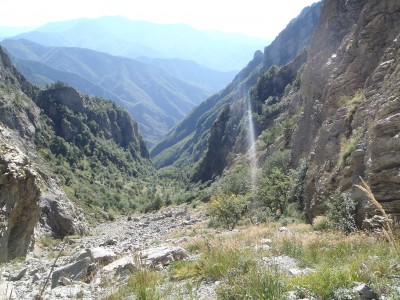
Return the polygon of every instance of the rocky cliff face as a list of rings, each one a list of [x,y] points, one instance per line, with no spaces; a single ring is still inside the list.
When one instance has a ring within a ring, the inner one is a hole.
[[[260,164],[277,150],[290,149],[293,169],[303,159],[307,160],[308,168],[305,180],[304,193],[304,209],[309,221],[319,214],[325,214],[330,196],[338,189],[342,192],[347,192],[356,203],[358,225],[362,225],[362,220],[375,212],[362,192],[354,188],[360,177],[366,179],[376,197],[387,211],[396,216],[400,215],[399,169],[400,165],[399,148],[400,79],[399,54],[400,2],[393,0],[374,1],[344,0],[327,0],[322,4],[321,21],[317,27],[318,11],[306,10],[285,29],[265,51],[256,53],[254,58],[226,89],[200,106],[163,142],[153,150],[157,165],[171,164],[182,165],[178,152],[195,160],[204,157],[197,166],[196,180],[208,180],[229,166],[229,159],[234,160],[233,156],[246,150],[242,142],[246,133],[246,122],[238,112],[246,110],[245,100],[248,94],[252,104],[257,134],[264,132],[259,139],[259,160]],[[224,105],[229,105],[229,120],[221,119],[219,113],[225,109]],[[310,46],[307,52],[300,51],[309,42]],[[279,64],[280,68],[269,68],[272,64]]]
[[[304,111],[294,135],[293,152],[296,159],[307,157],[309,161],[309,168],[306,187],[306,209],[309,219],[323,212],[326,206],[325,196],[338,187],[343,191],[351,191],[358,204],[359,221],[366,215],[365,207],[367,202],[364,196],[352,188],[352,185],[359,182],[359,175],[367,179],[376,197],[389,213],[400,214],[399,174],[400,158],[398,152],[400,148],[399,133],[400,88],[399,83],[399,48],[400,2],[388,0],[378,1],[342,1],[326,1],[322,11],[321,22],[311,45],[308,63],[302,80],[301,93],[304,103]]]
[[[61,237],[67,234],[79,233],[83,234],[87,229],[82,215],[77,211],[61,189],[54,177],[50,175],[45,166],[40,167],[34,162],[38,159],[33,141],[35,134],[40,125],[40,110],[35,104],[30,97],[34,97],[37,90],[26,81],[11,65],[6,53],[0,47],[0,163],[0,218],[1,222],[0,229],[0,262],[19,257],[24,256],[28,250],[30,245],[33,245],[35,228],[40,232],[46,228],[47,233]],[[54,200],[51,205],[49,198]]]
[[[57,83],[54,87],[40,92],[36,98],[35,102],[54,123],[54,129],[57,135],[63,138],[68,142],[73,142],[77,135],[82,134],[85,130],[85,124],[93,123],[97,126],[92,126],[91,131],[95,134],[101,133],[105,139],[112,140],[118,145],[125,148],[131,147],[134,148],[134,157],[140,157],[148,159],[149,155],[146,145],[138,129],[138,125],[130,116],[128,112],[120,108],[115,104],[111,102],[103,102],[93,99],[86,95],[80,93],[71,87],[62,85],[57,87]],[[78,116],[84,116],[83,120]]]
[[[2,262],[25,255],[32,240],[34,230],[40,215],[40,197],[39,176],[30,162],[30,159],[16,147],[9,144],[1,143],[0,160],[0,235],[0,262]],[[3,137],[5,128],[0,127],[0,139],[3,143]]]

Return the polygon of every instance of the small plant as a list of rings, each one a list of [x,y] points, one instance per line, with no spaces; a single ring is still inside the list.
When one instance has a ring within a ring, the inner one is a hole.
[[[160,279],[160,275],[154,271],[144,269],[132,275],[129,280],[128,285],[134,286],[134,291],[135,299],[142,300],[147,300],[158,299],[155,289],[156,285]]]
[[[339,106],[343,107],[347,107],[348,111],[347,112],[347,116],[348,118],[352,118],[352,117],[358,108],[361,103],[365,100],[365,95],[363,91],[360,90],[355,93],[353,97],[349,96],[342,96],[340,97],[338,102]]]
[[[155,271],[147,269],[146,266],[141,266],[140,269],[129,277],[127,284],[121,287],[114,293],[110,295],[105,299],[110,300],[116,300],[125,299],[129,295],[134,295],[134,298],[138,300],[155,300],[160,298],[157,292],[156,286],[161,279],[161,275]],[[138,262],[140,264],[142,263]]]
[[[212,197],[209,211],[212,218],[219,224],[225,227],[230,230],[232,230],[245,214],[247,210],[248,206],[248,201],[246,196],[231,194],[233,195],[217,195]]]
[[[328,229],[329,229],[329,219],[325,216],[318,216],[314,218],[312,224],[314,230],[319,231],[324,231]]]
[[[350,300],[357,299],[358,295],[359,296],[357,292],[352,289],[344,288],[340,288],[334,292],[334,299],[341,300]]]
[[[347,114],[348,118],[352,117],[358,108],[361,103],[365,100],[365,94],[361,91],[357,91],[351,100],[347,103],[348,110]]]
[[[355,150],[357,145],[358,145],[364,134],[364,129],[360,127],[349,137],[348,138],[346,137],[342,138],[340,147],[339,160],[339,165],[343,167],[343,166],[347,165],[348,161],[348,159]]]
[[[271,271],[264,269],[259,270],[255,269],[251,269],[246,273],[239,277],[237,276],[228,276],[228,282],[218,287],[217,292],[218,299],[250,299],[273,300],[284,299],[286,291],[282,278],[278,271]]]

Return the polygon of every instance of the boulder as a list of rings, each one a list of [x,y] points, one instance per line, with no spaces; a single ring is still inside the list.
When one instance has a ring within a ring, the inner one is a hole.
[[[95,248],[89,249],[90,255],[93,259],[95,262],[100,263],[104,265],[109,263],[116,258],[116,254],[112,251],[108,249],[100,247]]]
[[[23,269],[18,270],[13,274],[10,275],[8,280],[11,281],[18,281],[22,279],[22,278],[25,274],[27,270],[27,268],[23,268]]]
[[[40,205],[41,209],[40,224],[42,228],[56,238],[62,238],[68,235],[77,234],[83,235],[83,234],[87,233],[87,226],[83,217],[77,210],[72,203],[66,196],[65,194],[57,185],[52,184],[47,192],[42,194],[40,198]],[[47,183],[49,186],[50,179]]]
[[[61,277],[65,277],[70,279],[71,280],[81,280],[88,276],[88,272],[90,264],[90,258],[85,258],[83,259],[78,261],[67,265],[60,268],[54,271],[52,275],[52,283],[51,287],[52,289],[56,287],[59,283]]]
[[[363,299],[370,300],[379,299],[379,295],[375,292],[367,285],[363,283],[361,284],[360,284],[354,288],[363,298]]]
[[[383,228],[386,221],[386,218],[382,216],[378,215],[374,215],[373,217],[363,220],[362,225],[362,229],[371,231],[380,230]]]
[[[160,266],[163,267],[169,264],[174,261],[178,260],[182,260],[189,257],[189,255],[187,251],[180,247],[159,246],[161,247],[152,248],[145,250],[140,253],[141,259],[144,260],[146,265],[150,267],[155,268]]]
[[[131,273],[138,269],[137,263],[132,255],[128,255],[114,261],[103,268],[103,270],[107,273],[113,272],[116,274],[120,274],[124,272],[128,272]]]

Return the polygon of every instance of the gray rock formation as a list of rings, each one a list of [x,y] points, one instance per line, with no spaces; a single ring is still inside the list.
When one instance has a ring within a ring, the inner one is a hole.
[[[152,248],[145,250],[140,253],[141,259],[145,260],[145,264],[153,268],[162,268],[167,265],[177,260],[181,260],[189,257],[189,253],[185,250],[180,247],[160,246],[161,247]]]
[[[25,256],[32,241],[34,228],[40,216],[40,188],[38,175],[32,166],[28,157],[21,152],[18,148],[5,144],[0,144],[0,244],[0,262],[2,262],[19,257]]]
[[[85,224],[84,217],[81,212],[79,212],[69,199],[66,197],[65,193],[58,188],[43,193],[40,198],[40,203],[41,211],[40,222],[41,228],[38,228],[38,231],[41,231],[45,234],[49,234],[57,238],[62,238],[68,235],[77,234],[82,235],[88,232],[87,225]]]
[[[40,110],[31,98],[36,90],[11,65],[7,55],[0,46],[0,182],[0,263],[18,257],[25,256],[30,246],[34,241],[34,229],[37,228],[36,232],[49,234],[58,237],[76,233],[83,234],[87,229],[83,216],[76,209],[61,189],[56,179],[50,175],[45,166],[39,167],[35,162],[44,163],[38,160],[33,140],[36,131],[39,125]]]
[[[65,277],[70,279],[71,280],[83,280],[88,274],[90,263],[90,258],[85,258],[83,259],[72,263],[55,270],[52,274],[52,282],[51,287],[52,289],[59,285],[59,281],[61,277]]]
[[[309,58],[302,80],[301,95],[304,102],[304,111],[294,134],[293,155],[297,160],[306,157],[310,161],[305,192],[307,215],[309,219],[325,211],[327,195],[337,187],[344,191],[349,191],[357,202],[359,226],[370,210],[366,196],[351,187],[359,182],[359,176],[366,178],[378,200],[388,212],[396,215],[400,215],[400,198],[398,169],[400,165],[400,140],[398,134],[400,130],[400,123],[398,113],[400,109],[399,86],[400,71],[399,62],[400,46],[398,29],[400,25],[400,2],[391,0],[375,1],[342,0],[338,1],[326,1],[322,8],[321,23],[316,32],[310,47]],[[346,144],[353,143],[354,149],[346,148]]]

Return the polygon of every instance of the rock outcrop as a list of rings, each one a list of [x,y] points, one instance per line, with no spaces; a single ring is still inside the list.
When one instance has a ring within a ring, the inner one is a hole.
[[[83,217],[66,196],[57,181],[44,166],[39,167],[34,142],[35,133],[40,126],[40,110],[30,97],[35,97],[37,89],[30,85],[12,66],[5,52],[0,47],[0,168],[1,172],[0,187],[0,212],[1,216],[0,241],[0,263],[15,258],[25,256],[29,248],[34,243],[34,232],[50,234],[57,237],[78,233],[82,234],[86,232],[87,228]]]
[[[2,262],[19,257],[25,256],[32,241],[34,229],[38,221],[40,214],[40,185],[38,175],[32,166],[29,158],[25,155],[16,147],[1,143],[0,148],[0,262]]]
[[[118,145],[125,148],[133,145],[136,151],[135,157],[142,157],[148,159],[149,155],[146,145],[138,129],[138,125],[131,117],[127,111],[110,102],[108,107],[98,101],[92,99],[88,96],[80,93],[71,87],[56,83],[54,87],[40,92],[35,100],[36,103],[43,111],[54,123],[54,128],[57,135],[63,138],[68,142],[73,141],[76,136],[84,131],[86,123],[93,122],[97,124],[96,129],[90,128],[96,133],[101,131],[105,139],[112,140]],[[80,115],[87,116],[84,121],[78,117]],[[68,109],[71,113],[66,112]]]
[[[277,150],[291,149],[291,168],[297,167],[300,161],[306,160],[308,166],[301,203],[310,222],[316,216],[326,213],[330,196],[337,190],[348,193],[356,203],[356,224],[361,227],[363,219],[372,217],[376,212],[364,194],[353,186],[360,182],[360,177],[365,178],[376,198],[391,215],[400,216],[400,179],[398,170],[400,166],[400,66],[399,62],[400,52],[400,2],[393,0],[372,1],[346,0],[327,0],[322,2],[321,15],[319,19],[319,4],[305,10],[264,50],[264,54],[257,52],[252,60],[226,89],[201,104],[162,142],[151,150],[157,166],[174,165],[179,166],[198,161],[194,179],[206,181],[214,178],[235,162],[237,155],[249,149],[245,142],[247,121],[242,114],[247,109],[246,100],[249,93],[255,120],[256,135],[277,125],[285,126],[292,122],[294,127],[287,126],[268,146],[260,137],[259,141],[263,146],[258,156],[260,164]],[[228,111],[228,105],[230,116],[227,120],[218,118],[224,110]],[[276,64],[281,68],[271,69],[271,64]]]
[[[400,108],[399,61],[399,49],[400,3],[396,1],[347,1],[326,1],[322,10],[321,23],[315,34],[310,48],[309,59],[302,79],[301,94],[304,104],[304,111],[294,135],[293,153],[296,160],[306,156],[309,161],[309,169],[306,186],[306,209],[309,219],[323,212],[326,207],[326,196],[332,189],[339,188],[343,191],[352,191],[352,198],[358,202],[359,223],[366,213],[367,199],[351,186],[359,182],[359,176],[366,178],[377,198],[389,213],[400,214],[400,201],[398,169],[400,165],[400,142],[398,134],[400,130],[399,112]],[[353,143],[353,149],[347,146]]]

